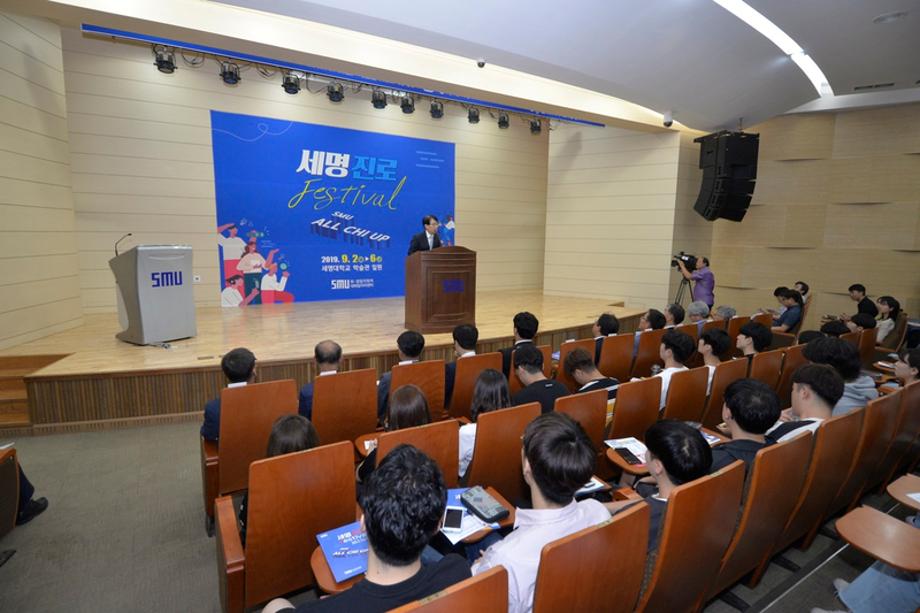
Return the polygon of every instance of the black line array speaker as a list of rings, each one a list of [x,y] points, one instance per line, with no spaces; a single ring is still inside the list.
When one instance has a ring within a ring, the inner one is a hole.
[[[704,218],[711,221],[722,218],[740,222],[744,218],[754,191],[757,168],[759,141],[759,134],[754,134],[739,132],[722,131],[694,139],[700,146],[699,168],[703,169],[703,178],[699,195],[694,208]]]

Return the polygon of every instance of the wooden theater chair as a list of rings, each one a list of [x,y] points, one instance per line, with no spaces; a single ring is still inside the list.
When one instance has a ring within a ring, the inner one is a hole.
[[[605,448],[604,440],[606,428],[607,396],[607,391],[602,389],[589,392],[560,397],[555,400],[554,411],[566,414],[579,423],[592,443],[598,456],[596,466],[601,464]]]
[[[660,355],[660,347],[662,338],[667,329],[662,329],[658,330],[648,330],[639,334],[639,342],[634,363],[632,367],[631,377],[647,377],[651,375],[652,366],[656,364],[663,365]]]
[[[19,490],[20,486],[19,479],[19,470],[15,448],[10,447],[0,452],[0,539],[14,528],[18,512]],[[0,561],[4,556],[0,554]]]
[[[920,382],[915,382],[905,387],[901,392],[900,422],[885,459],[880,467],[882,475],[881,484],[883,488],[896,476],[905,469],[911,456],[911,452],[920,441]]]
[[[342,441],[351,441],[360,435],[374,430],[377,422],[376,373],[375,369],[364,369],[317,377],[314,382],[314,393],[312,413],[312,421],[316,429],[321,444],[329,444]]]
[[[581,386],[565,371],[564,364],[565,360],[569,353],[578,348],[585,349],[593,358],[596,344],[595,339],[591,339],[574,340],[563,342],[560,346],[560,352],[556,374],[556,380],[564,384],[570,392],[575,392]]]
[[[780,400],[781,409],[789,408],[791,404],[792,377],[797,369],[808,362],[803,353],[805,345],[793,345],[785,349],[782,368],[778,385],[776,390]]]
[[[722,409],[724,402],[724,391],[732,382],[747,377],[748,362],[745,358],[723,362],[717,365],[715,371],[708,400],[701,420],[704,427],[715,430],[716,425],[722,422]]]
[[[597,366],[599,371],[607,377],[611,377],[623,382],[628,380],[632,368],[634,343],[634,333],[625,333],[607,337],[603,340],[600,358]]]
[[[478,613],[505,613],[508,609],[508,576],[504,566],[496,566],[483,573],[467,579],[427,597],[392,610],[391,613],[453,613],[467,611],[474,611]]]
[[[493,369],[501,373],[502,367],[501,354],[497,352],[480,354],[456,360],[456,366],[452,396],[450,400],[450,416],[457,418],[470,418],[471,404],[476,382],[480,374],[487,369]]]
[[[673,419],[685,421],[700,421],[707,398],[708,368],[704,367],[700,367],[674,373],[670,380],[666,402],[662,415],[663,419]]]
[[[730,347],[724,355],[720,356],[723,360],[729,359],[731,357],[737,357],[741,355],[741,351],[736,348],[736,341],[737,337],[740,333],[740,329],[751,321],[751,318],[747,316],[735,316],[728,320],[727,331],[730,341]]]
[[[379,464],[388,453],[401,444],[406,444],[414,446],[432,458],[442,471],[445,483],[450,488],[457,487],[459,466],[459,423],[455,420],[450,419],[429,424],[381,433],[377,441],[377,463]]]
[[[783,350],[772,350],[764,352],[758,353],[751,360],[749,377],[763,382],[775,390],[779,384],[784,354]]]
[[[391,371],[390,394],[392,402],[392,394],[403,385],[412,384],[420,388],[425,395],[432,420],[437,421],[443,420],[448,418],[445,408],[445,364],[443,360],[433,360],[394,366]]]

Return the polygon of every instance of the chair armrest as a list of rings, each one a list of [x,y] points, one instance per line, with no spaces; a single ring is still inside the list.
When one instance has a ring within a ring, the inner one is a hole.
[[[841,538],[862,552],[896,568],[911,573],[920,572],[920,534],[913,526],[870,507],[858,507],[836,521],[835,526]]]
[[[461,425],[467,425],[471,423],[472,423],[470,419],[464,416],[454,417]]]
[[[646,464],[631,465],[618,453],[612,449],[608,448],[606,452],[606,457],[615,467],[629,475],[638,476],[644,476],[649,474]]]
[[[788,332],[773,332],[773,341],[770,348],[772,349],[791,346],[795,344],[796,335]]]
[[[217,558],[222,609],[225,613],[243,613],[245,606],[245,553],[240,538],[237,521],[231,497],[223,496],[215,500]]]
[[[200,436],[201,465],[204,506],[207,517],[214,518],[214,500],[218,494],[218,473],[219,457],[218,446],[215,442],[206,440]]]
[[[322,592],[332,595],[340,593],[345,591],[364,578],[365,574],[356,575],[340,583],[336,582],[321,547],[316,547],[311,555],[310,564],[317,586]]]
[[[639,500],[643,500],[642,496],[638,494],[635,490],[629,487],[622,487],[612,491],[613,501]]]

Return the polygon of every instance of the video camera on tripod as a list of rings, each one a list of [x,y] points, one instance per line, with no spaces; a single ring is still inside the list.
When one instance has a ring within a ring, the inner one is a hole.
[[[688,270],[692,272],[696,269],[697,261],[698,260],[697,256],[691,255],[684,252],[680,251],[678,255],[672,255],[671,267],[678,268],[678,260],[683,262]]]

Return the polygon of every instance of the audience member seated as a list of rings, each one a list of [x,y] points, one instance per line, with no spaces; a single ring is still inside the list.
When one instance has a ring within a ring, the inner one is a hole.
[[[674,330],[668,330],[663,336],[659,351],[660,358],[664,363],[664,368],[654,376],[662,378],[662,384],[660,402],[660,409],[665,406],[670,379],[674,373],[687,369],[685,362],[690,358],[694,351],[693,339],[687,334]]]
[[[563,367],[567,374],[581,386],[576,393],[581,393],[603,389],[607,391],[608,400],[615,399],[619,383],[618,379],[606,377],[597,369],[591,355],[585,349],[577,348],[567,354]]]
[[[639,342],[639,338],[642,333],[649,330],[656,330],[665,328],[666,324],[666,317],[662,312],[655,309],[650,309],[640,317],[635,335],[633,354],[635,355],[638,351]]]
[[[605,337],[617,334],[619,330],[619,322],[615,315],[607,313],[600,315],[593,326],[592,331],[595,341],[595,363],[599,363],[603,342]]]
[[[892,349],[896,349],[895,345],[899,339],[895,330],[897,321],[901,311],[900,302],[891,296],[881,296],[877,301],[879,311],[880,315],[877,323],[876,340],[876,344],[885,346]]]
[[[317,377],[338,373],[342,356],[342,347],[332,340],[323,340],[314,347],[314,356],[317,372]],[[300,415],[308,419],[312,419],[313,388],[313,382],[304,385],[300,390],[298,411]]]
[[[430,412],[426,397],[420,388],[414,385],[403,385],[394,392],[384,419],[384,430],[388,432],[427,424],[431,422]],[[373,442],[374,447],[359,465],[356,472],[356,477],[359,483],[364,483],[376,467],[376,441]]]
[[[764,434],[780,419],[780,404],[778,396],[769,385],[754,379],[747,378],[734,381],[725,389],[722,416],[732,440],[712,449],[712,472],[726,467],[737,460],[743,460],[748,471],[758,452],[766,445]]]
[[[425,345],[425,339],[420,333],[413,331],[404,331],[397,339],[397,344],[399,360],[399,364],[403,365],[418,362]],[[377,386],[377,400],[378,422],[382,424],[388,408],[391,375],[388,371],[382,375]]]
[[[909,350],[905,350],[900,353],[894,365],[894,374],[898,381],[897,383],[887,383],[881,387],[893,391],[900,387],[909,385],[920,380],[920,346]]]
[[[224,355],[221,361],[221,368],[230,388],[244,386],[255,381],[255,370],[256,358],[252,352],[244,348],[235,348]],[[204,420],[199,433],[205,440],[217,442],[219,437],[220,429],[220,396],[207,402],[204,411]]]
[[[809,285],[803,281],[796,281],[792,289],[798,291],[802,297],[803,302],[807,303],[810,297],[809,293],[810,289]]]
[[[788,332],[796,327],[800,321],[802,316],[804,303],[800,294],[795,290],[786,290],[782,297],[782,302],[786,309],[778,318],[774,319],[772,330],[774,332]]]
[[[710,310],[708,305],[702,301],[694,301],[689,304],[686,311],[688,320],[697,324],[698,334],[702,332],[703,327],[709,316]]]
[[[859,407],[866,406],[869,401],[878,397],[878,393],[873,380],[870,376],[862,374],[858,349],[851,344],[841,339],[833,338],[826,338],[813,340],[803,350],[804,357],[811,362],[819,364],[827,364],[833,367],[845,381],[843,394],[832,410],[834,416],[845,414]]]
[[[846,321],[839,319],[834,319],[823,323],[819,331],[827,336],[837,338],[850,332],[851,330]],[[800,338],[800,342],[804,342]]]
[[[514,371],[524,387],[512,397],[512,404],[516,406],[532,402],[540,402],[543,414],[554,410],[555,399],[569,394],[565,385],[553,379],[547,379],[543,373],[543,354],[533,343],[518,345],[514,353]]]
[[[361,490],[358,502],[362,512],[361,524],[368,536],[368,568],[364,578],[349,589],[336,595],[302,604],[296,608],[296,613],[315,612],[342,612],[381,613],[431,595],[471,576],[466,560],[456,555],[448,555],[430,564],[422,565],[421,555],[432,536],[438,532],[446,504],[446,490],[441,472],[433,460],[413,446],[401,445],[389,453]],[[291,603],[282,599],[275,599],[262,612],[293,610]]]
[[[703,333],[699,338],[697,349],[703,358],[703,362],[709,371],[708,374],[707,395],[709,394],[716,367],[721,363],[721,355],[728,351],[731,345],[731,341],[727,331],[720,329],[712,329]]]
[[[773,295],[779,305],[779,308],[765,308],[760,310],[763,312],[769,313],[776,317],[781,316],[787,308],[784,304],[783,295],[790,289],[785,286],[780,286],[774,289]]]
[[[773,335],[770,329],[760,323],[751,321],[742,326],[736,339],[736,346],[742,353],[746,357],[750,360],[758,353],[768,350],[773,340]]]
[[[474,576],[501,564],[508,571],[509,601],[508,613],[531,611],[534,588],[542,549],[546,544],[610,519],[610,514],[598,500],[588,499],[576,503],[574,493],[591,478],[596,460],[594,448],[579,424],[566,415],[552,412],[539,416],[527,426],[523,439],[523,474],[531,493],[533,509],[516,509],[515,529],[501,541],[490,546],[472,566]]]
[[[667,306],[664,312],[666,323],[665,327],[673,327],[679,325],[684,321],[685,315],[685,310],[680,304],[672,303]]]
[[[454,342],[454,353],[457,360],[470,356],[476,355],[476,347],[479,333],[477,327],[467,324],[463,324],[455,327],[452,334]],[[448,404],[452,395],[456,372],[456,361],[445,363],[445,403]]]
[[[799,344],[806,344],[817,338],[822,338],[827,336],[823,331],[811,330],[807,330],[799,333],[797,340]]]
[[[711,311],[711,319],[717,321],[729,320],[737,315],[736,310],[732,306],[720,305],[720,306]]]
[[[519,345],[526,344],[533,345],[539,326],[539,321],[531,312],[518,312],[513,319],[513,328],[514,346],[500,350],[502,355],[502,364],[503,374],[510,379],[511,363],[511,358],[512,354]]]
[[[488,412],[509,407],[511,404],[507,379],[503,374],[493,369],[485,369],[480,373],[475,385],[470,409],[471,423],[462,425],[459,429],[459,474],[461,478],[465,475],[473,455],[475,441],[478,416]]]
[[[636,490],[650,507],[650,520],[648,546],[648,553],[656,551],[669,497],[676,487],[705,476],[709,474],[713,458],[711,448],[699,431],[685,422],[674,420],[661,420],[650,427],[645,433],[646,463],[650,475],[636,483]],[[604,504],[612,514],[634,503],[631,499]]]
[[[766,432],[766,441],[771,444],[788,440],[804,431],[815,432],[822,422],[832,417],[833,409],[844,393],[844,381],[838,372],[831,366],[824,364],[806,364],[799,367],[792,376],[791,407],[782,412],[780,420]]]
[[[285,415],[278,418],[274,423],[269,437],[266,454],[266,459],[282,455],[311,449],[319,445],[319,439],[315,427],[308,419],[300,415]],[[248,490],[242,498],[239,513],[239,518],[241,541],[245,545],[246,535],[248,496]]]
[[[864,313],[856,313],[844,324],[847,328],[848,332],[861,332],[864,330],[875,329],[878,323],[874,317]]]
[[[868,314],[874,318],[878,316],[878,309],[875,304],[866,294],[866,289],[864,285],[858,283],[850,286],[848,290],[850,298],[858,303],[856,312]],[[849,315],[843,314],[840,318],[845,320],[850,319]]]
[[[49,504],[47,498],[43,497],[35,499],[33,497],[35,489],[26,476],[20,464],[18,467],[19,479],[19,495],[15,525],[20,526],[26,524],[46,510]]]

